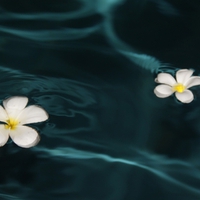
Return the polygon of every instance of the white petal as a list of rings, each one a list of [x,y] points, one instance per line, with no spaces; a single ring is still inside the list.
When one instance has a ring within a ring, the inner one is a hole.
[[[42,108],[38,106],[32,105],[27,107],[22,111],[18,117],[18,119],[21,125],[24,124],[35,123],[44,121],[48,119],[48,115],[46,111]]]
[[[7,114],[3,107],[1,105],[0,108],[0,121],[5,122],[9,119]]]
[[[4,144],[8,141],[9,135],[9,130],[4,128],[6,127],[2,124],[0,126],[0,146],[6,145]]]
[[[16,144],[21,147],[28,148],[34,146],[39,142],[40,138],[38,133],[37,132],[37,131],[30,127],[24,126],[18,126],[15,130],[11,130],[10,132],[10,136],[15,144]]]
[[[190,78],[194,71],[193,70],[183,69],[176,72],[176,79],[178,83],[183,83],[181,84],[185,85],[189,78]]]
[[[16,118],[19,113],[24,109],[28,102],[28,98],[27,97],[17,96],[13,96],[15,97],[11,97],[3,101],[3,104],[5,109],[9,116],[9,117]]]
[[[190,90],[186,90],[182,93],[180,93],[176,92],[175,95],[177,99],[183,103],[190,103],[194,98],[193,94]]]
[[[200,85],[200,77],[198,76],[194,76],[188,79],[190,80],[187,81],[185,86],[188,88],[195,86]]]
[[[172,86],[176,84],[176,81],[175,80],[170,74],[166,73],[162,73],[158,74],[158,75],[155,81],[159,83],[161,83]]]
[[[163,98],[170,96],[174,92],[170,86],[161,84],[162,85],[158,85],[154,90],[155,95],[158,97]]]

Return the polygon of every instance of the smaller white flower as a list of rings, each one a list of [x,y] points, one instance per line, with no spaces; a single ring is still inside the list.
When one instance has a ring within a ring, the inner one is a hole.
[[[1,105],[0,108],[0,121],[6,123],[4,124],[0,124],[0,146],[3,146],[8,140],[9,136],[10,136],[14,143],[21,147],[28,148],[34,146],[39,142],[40,138],[38,132],[34,129],[30,127],[23,125],[26,124],[35,123],[44,121],[48,119],[48,115],[46,111],[42,108],[38,106],[34,105],[33,105],[26,107],[26,106],[28,102],[28,97],[15,96],[7,99],[3,101],[3,103],[4,109]]]
[[[160,73],[155,80],[157,83],[161,83],[161,85],[158,85],[154,90],[155,95],[160,98],[164,98],[169,96],[175,93],[176,98],[183,103],[190,103],[194,98],[193,93],[189,90],[188,89],[194,86],[200,85],[200,77],[198,76],[192,76],[192,75],[194,71],[192,70],[185,69],[181,69],[176,72],[176,79],[175,81],[174,77],[167,73]]]

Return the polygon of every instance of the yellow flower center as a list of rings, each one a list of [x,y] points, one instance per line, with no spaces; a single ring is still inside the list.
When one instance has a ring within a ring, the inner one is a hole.
[[[183,84],[180,83],[176,84],[174,87],[173,85],[173,90],[179,93],[180,93],[184,92],[185,88],[185,86]]]
[[[17,120],[11,118],[7,120],[6,123],[8,123],[4,125],[6,129],[8,129],[12,130],[16,129],[16,128],[19,123]]]

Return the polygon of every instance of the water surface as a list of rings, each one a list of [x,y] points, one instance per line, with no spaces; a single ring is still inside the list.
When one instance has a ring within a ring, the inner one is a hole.
[[[153,90],[156,85],[154,80],[158,72],[166,71],[172,73],[178,69],[193,68],[196,76],[200,73],[199,38],[199,2],[157,0],[79,0],[55,1],[22,0],[18,1],[1,1],[0,6],[1,11],[0,20],[0,96],[1,102],[9,96],[20,95],[29,97],[29,104],[36,104],[41,106],[51,115],[47,122],[31,125],[41,133],[41,141],[37,146],[29,149],[20,148],[10,141],[0,149],[0,200],[33,200],[37,199],[62,200],[144,200],[148,199],[163,200],[200,200],[200,173],[199,169],[200,141],[199,135],[200,131],[199,121],[200,117],[200,87],[194,88],[195,100],[190,104],[183,104],[179,102],[172,96],[165,99],[159,99],[154,95]]]

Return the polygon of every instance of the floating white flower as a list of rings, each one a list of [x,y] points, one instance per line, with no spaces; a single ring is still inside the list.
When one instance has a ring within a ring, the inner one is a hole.
[[[176,81],[170,74],[166,73],[160,73],[155,80],[157,83],[161,83],[161,85],[159,85],[153,90],[157,97],[162,98],[163,98],[167,97],[171,95],[175,92],[175,95],[177,99],[183,103],[190,103],[194,98],[193,93],[189,90],[188,89],[194,86],[200,85],[200,77],[198,76],[192,76],[192,75],[194,71],[192,70],[185,69],[181,69],[176,72]]]
[[[9,136],[11,137],[14,142],[15,143],[19,146],[21,147],[28,148],[34,146],[38,143],[40,139],[39,135],[36,130],[30,127],[23,125],[26,124],[35,123],[44,121],[48,119],[48,115],[45,110],[38,106],[34,105],[33,105],[26,107],[26,106],[28,102],[28,97],[15,96],[7,99],[3,101],[3,103],[4,109],[1,105],[0,108],[0,121],[6,123],[4,124],[0,124],[0,146],[3,146],[8,140]]]

